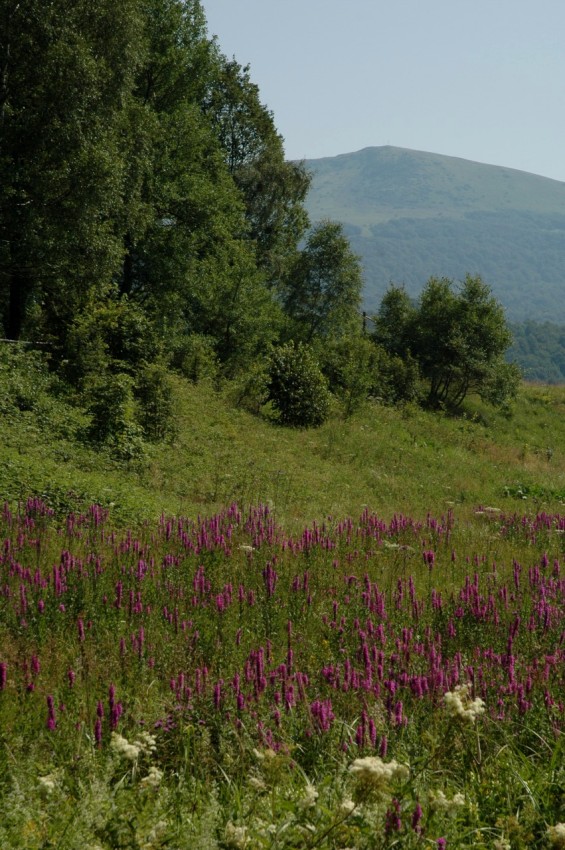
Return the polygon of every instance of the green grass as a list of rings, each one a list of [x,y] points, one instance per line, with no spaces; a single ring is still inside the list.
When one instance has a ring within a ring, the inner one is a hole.
[[[11,409],[3,418],[0,451],[0,498],[12,503],[31,494],[40,495],[61,513],[90,501],[112,506],[116,520],[158,516],[161,512],[190,514],[211,513],[234,500],[243,505],[270,503],[286,527],[324,518],[357,515],[367,506],[387,517],[398,511],[407,513],[440,512],[454,505],[469,511],[481,503],[512,510],[527,500],[532,506],[555,510],[565,499],[565,388],[523,385],[510,416],[470,403],[463,417],[453,418],[413,407],[398,409],[371,402],[347,421],[336,413],[323,427],[307,430],[285,429],[233,406],[230,386],[220,393],[206,386],[176,380],[177,401],[176,437],[162,444],[148,445],[145,457],[139,461],[117,463],[107,452],[84,444],[76,438],[86,417],[59,398],[40,396],[34,410]]]
[[[563,753],[563,507],[565,500],[565,388],[523,386],[512,415],[490,411],[474,400],[459,419],[410,407],[395,410],[373,401],[347,421],[337,413],[319,430],[288,430],[233,406],[234,391],[176,381],[177,429],[170,441],[147,446],[144,456],[128,463],[79,440],[88,418],[54,391],[47,373],[14,387],[15,374],[0,370],[2,422],[0,497],[10,502],[0,517],[0,846],[36,850],[253,850],[434,848],[496,850],[547,850],[558,843],[565,812]],[[486,709],[470,722],[450,713],[443,694],[455,686],[454,670],[463,685],[472,679]],[[431,690],[417,695],[412,682],[424,675]],[[366,679],[369,659],[378,694]],[[377,758],[364,773],[359,758]],[[322,706],[334,715],[323,729]],[[109,514],[87,507],[93,502],[109,507]]]

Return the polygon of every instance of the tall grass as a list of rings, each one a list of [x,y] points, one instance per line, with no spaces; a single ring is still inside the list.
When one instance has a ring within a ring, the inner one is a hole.
[[[504,514],[495,509],[479,510],[463,521],[451,508],[440,516],[383,518],[366,509],[359,518],[313,524],[289,536],[265,505],[245,512],[235,505],[207,518],[163,518],[138,528],[116,529],[99,506],[57,523],[45,504],[35,498],[15,512],[5,507],[2,520],[0,701],[3,807],[0,841],[2,847],[30,847],[420,847],[545,847],[565,816],[562,735],[565,718],[565,656],[563,556],[565,517],[559,514]]]
[[[413,408],[392,409],[373,402],[346,421],[337,415],[316,431],[288,431],[233,407],[230,389],[176,383],[179,424],[174,440],[145,446],[145,455],[127,463],[81,441],[88,419],[31,359],[22,373],[1,362],[0,529],[0,842],[1,848],[175,848],[334,848],[542,848],[565,845],[564,691],[565,389],[524,386],[511,417],[472,403],[458,419]]]

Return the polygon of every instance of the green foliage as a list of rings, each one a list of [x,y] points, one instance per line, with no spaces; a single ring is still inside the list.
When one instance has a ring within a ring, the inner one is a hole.
[[[0,10],[2,38],[0,64],[3,69],[1,102],[2,144],[0,155],[0,301],[5,334],[13,339],[25,335],[52,339],[54,350],[61,352],[70,321],[94,297],[100,296],[120,265],[122,240],[118,222],[125,218],[127,202],[122,183],[123,167],[129,148],[123,129],[139,59],[140,4],[135,0],[118,4],[103,0],[92,15],[92,4],[81,0],[70,7],[60,0],[46,4],[35,0],[25,4],[3,3]]]
[[[146,365],[137,372],[135,386],[135,396],[137,403],[137,412],[136,419],[143,430],[143,435],[150,440],[160,440],[173,434],[176,426],[174,414],[175,410],[174,388],[169,373],[161,363],[151,363]]]
[[[135,420],[136,409],[134,395],[134,379],[126,373],[110,373],[106,375],[91,376],[85,392],[86,409],[91,418],[86,434],[87,438],[95,443],[108,444],[114,456],[122,460],[131,460],[141,457],[143,453],[142,430]]]
[[[230,394],[237,407],[256,415],[260,413],[268,398],[269,394],[269,359],[262,357],[255,361],[231,383]]]
[[[328,380],[330,390],[342,402],[345,415],[349,416],[366,402],[369,395],[374,395],[378,376],[380,353],[376,346],[368,337],[358,334],[354,336],[344,336],[329,340],[324,346],[320,345],[319,356],[322,370]]]
[[[249,67],[242,67],[234,60],[218,55],[216,68],[205,103],[205,113],[210,120],[222,148],[229,171],[242,196],[248,228],[247,237],[254,244],[259,268],[263,271],[270,286],[279,289],[297,246],[308,225],[308,217],[303,204],[310,184],[310,178],[301,164],[285,161],[283,139],[276,130],[272,113],[261,103],[258,87],[250,80]]]
[[[373,320],[373,340],[393,357],[403,357],[411,348],[414,331],[414,323],[417,315],[415,306],[404,288],[390,285],[381,301],[378,311]]]
[[[50,4],[4,5],[0,10],[5,36],[0,47],[3,86],[0,102],[3,132],[0,169],[0,312],[6,335],[17,339],[24,333],[50,342],[54,363],[65,361],[67,376],[77,383],[90,373],[105,370],[132,373],[158,356],[157,337],[168,340],[194,335],[211,339],[224,374],[235,375],[278,336],[280,316],[273,296],[305,230],[307,219],[303,204],[309,181],[302,167],[286,162],[281,138],[246,69],[222,56],[214,39],[208,36],[201,3],[176,0],[128,0],[118,8],[105,0],[94,7],[81,1],[70,11],[58,0]]]
[[[21,346],[4,343],[0,343],[0,413],[5,416],[15,409],[21,411],[32,411],[37,410],[41,400],[53,385],[54,379],[48,372],[47,363],[40,353]]]
[[[288,278],[283,296],[283,307],[288,318],[289,328],[288,335],[292,338],[310,344],[317,338],[327,339],[333,336],[346,336],[356,332],[360,325],[359,309],[361,301],[362,275],[359,260],[352,252],[341,225],[335,222],[323,221],[310,232],[304,248],[298,255]]]
[[[516,367],[505,362],[504,355],[512,340],[502,307],[492,296],[490,288],[478,277],[468,275],[457,293],[451,280],[431,278],[426,285],[416,307],[412,306],[404,290],[396,287],[389,288],[375,322],[375,338],[391,356],[416,360],[422,377],[428,381],[428,403],[434,407],[443,406],[458,407],[470,393],[478,393],[482,399],[496,406],[504,406],[516,395],[520,374]]]
[[[186,325],[190,330],[214,339],[216,353],[224,374],[230,377],[245,369],[261,352],[266,350],[277,333],[280,321],[280,311],[260,274],[254,266],[246,246],[241,244],[230,246],[216,246],[217,256],[203,261],[195,279],[197,284],[187,296],[184,306]]]
[[[321,425],[328,416],[330,408],[330,395],[326,381],[310,348],[302,343],[284,345],[274,351],[271,357],[269,376],[268,395],[278,413],[281,424],[296,427],[308,427]]]
[[[171,366],[193,383],[197,383],[203,380],[212,380],[217,376],[219,364],[215,349],[215,341],[213,337],[197,334],[191,334],[181,337],[171,354]]]
[[[467,275],[461,290],[454,302],[440,283],[441,297],[449,324],[443,338],[441,323],[435,330],[440,339],[440,349],[431,332],[438,305],[432,305],[436,282],[430,282],[421,297],[417,326],[417,354],[424,375],[431,379],[430,398],[433,404],[444,400],[459,405],[469,392],[475,391],[492,404],[501,405],[515,396],[519,378],[518,371],[504,362],[503,357],[511,341],[511,334],[506,324],[503,309],[480,278]],[[434,363],[430,363],[430,355],[437,358]]]
[[[379,349],[379,353],[373,393],[387,404],[400,405],[407,403],[420,403],[424,397],[424,392],[419,364],[409,351],[403,356],[390,354],[383,349]]]
[[[155,331],[145,312],[136,304],[125,298],[118,300],[114,298],[95,303],[75,318],[69,333],[68,344],[68,359],[64,366],[65,375],[74,383],[81,383],[89,374],[99,375],[108,370],[112,372],[126,372],[133,375],[142,363],[154,361],[158,353],[159,346]]]

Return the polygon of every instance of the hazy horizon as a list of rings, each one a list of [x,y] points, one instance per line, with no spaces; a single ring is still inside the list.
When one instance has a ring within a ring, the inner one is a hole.
[[[562,140],[565,136],[565,52],[562,47],[562,34],[565,29],[565,5],[559,0],[497,0],[476,0],[472,5],[448,0],[399,0],[394,4],[377,4],[372,0],[352,0],[346,5],[334,0],[242,0],[202,0],[210,34],[216,34],[222,52],[245,65],[250,63],[252,80],[259,86],[263,102],[272,110],[289,159],[318,159],[388,145],[507,167],[565,182],[565,159]]]

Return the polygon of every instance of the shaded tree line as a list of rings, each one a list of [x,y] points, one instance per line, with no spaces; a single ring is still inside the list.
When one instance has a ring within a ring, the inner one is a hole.
[[[512,324],[511,329],[513,336],[513,341],[508,353],[520,366],[526,380],[554,384],[560,384],[565,383],[565,326],[549,322],[542,322],[527,321],[520,324]]]

